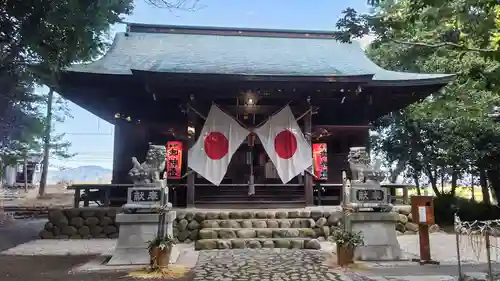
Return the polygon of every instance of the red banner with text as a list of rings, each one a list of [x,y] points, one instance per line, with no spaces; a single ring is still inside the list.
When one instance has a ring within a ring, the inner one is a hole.
[[[166,169],[167,179],[181,179],[182,159],[183,145],[181,141],[167,141],[166,152],[167,152],[166,159]]]
[[[313,167],[314,171],[315,179],[320,180],[327,180],[328,178],[328,163],[327,148],[327,144],[325,143],[314,143],[312,144],[313,156]]]

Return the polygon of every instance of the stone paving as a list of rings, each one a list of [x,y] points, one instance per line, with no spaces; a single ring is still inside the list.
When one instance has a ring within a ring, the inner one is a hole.
[[[342,272],[329,267],[327,261],[329,254],[321,251],[307,250],[275,249],[240,249],[236,250],[227,250],[205,251],[200,252],[198,262],[194,270],[194,281],[203,281],[207,280],[222,281],[289,281],[293,280],[302,281],[350,281],[351,279]]]

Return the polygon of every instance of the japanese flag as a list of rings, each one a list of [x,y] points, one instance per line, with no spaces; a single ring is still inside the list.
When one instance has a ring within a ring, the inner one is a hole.
[[[197,141],[188,151],[188,167],[215,185],[219,185],[222,181],[227,171],[228,166],[233,155],[248,135],[249,131],[243,127],[229,115],[225,113],[216,105],[212,105],[203,128]]]
[[[262,126],[254,131],[260,139],[269,157],[275,166],[278,174],[283,183],[288,183],[294,177],[301,173],[308,168],[313,165],[312,152],[311,147],[306,140],[289,106],[285,106],[280,112],[273,116]]]

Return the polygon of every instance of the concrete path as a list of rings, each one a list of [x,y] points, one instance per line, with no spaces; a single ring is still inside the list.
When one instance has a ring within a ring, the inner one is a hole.
[[[39,238],[38,235],[43,226],[46,222],[46,220],[42,219],[16,220],[12,219],[7,219],[0,223],[0,252],[16,246]]]

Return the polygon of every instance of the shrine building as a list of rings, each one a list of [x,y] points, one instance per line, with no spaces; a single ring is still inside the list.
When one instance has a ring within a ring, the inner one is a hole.
[[[333,38],[334,31],[275,30],[263,29],[128,24],[126,32],[117,34],[109,51],[96,62],[71,66],[60,77],[56,89],[61,95],[115,126],[112,184],[125,184],[112,190],[112,201],[119,205],[126,192],[126,185],[131,183],[128,173],[132,166],[131,157],[136,156],[142,163],[150,144],[168,146],[166,169],[170,191],[170,200],[176,207],[219,208],[257,208],[302,207],[318,204],[318,193],[322,193],[325,199],[322,204],[337,204],[341,196],[341,173],[348,170],[347,155],[350,147],[368,146],[370,122],[386,114],[403,108],[437,91],[453,79],[453,75],[405,73],[385,70],[371,61],[357,43],[341,43]],[[235,119],[249,128],[257,127],[285,106],[289,105],[307,140],[311,143],[314,162],[313,169],[294,178],[285,185],[281,182],[259,139],[250,135],[233,156],[226,174],[221,184],[217,187],[188,169],[187,152],[197,139],[212,104],[216,104]],[[254,177],[255,195],[248,196],[249,175]]]

